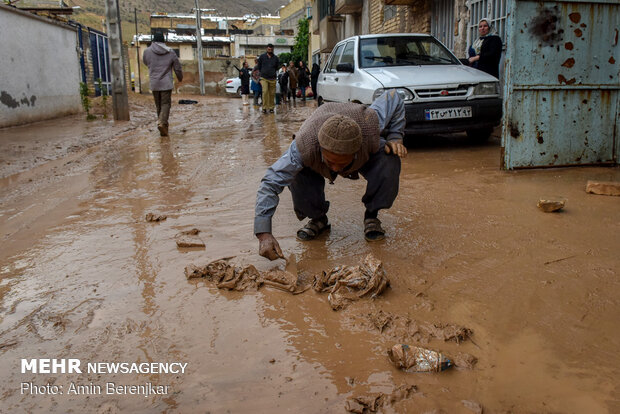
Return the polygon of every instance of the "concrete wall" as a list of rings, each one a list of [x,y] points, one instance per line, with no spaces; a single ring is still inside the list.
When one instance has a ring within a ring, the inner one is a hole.
[[[2,60],[0,67],[0,128],[77,113],[81,110],[79,87],[80,77],[76,32],[73,28],[0,4],[0,53]]]

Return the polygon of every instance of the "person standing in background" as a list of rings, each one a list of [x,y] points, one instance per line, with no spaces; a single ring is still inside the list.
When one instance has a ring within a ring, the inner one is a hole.
[[[300,95],[301,99],[305,101],[306,97],[306,90],[310,83],[310,74],[307,67],[302,60],[299,62],[298,77],[298,83],[300,90]]]
[[[241,80],[241,92],[243,105],[249,105],[249,100],[248,96],[250,92],[250,78],[251,76],[249,66],[247,62],[248,61],[244,61],[242,67],[239,71],[239,77]]]
[[[476,68],[499,79],[499,63],[501,58],[502,48],[502,43],[501,39],[490,24],[488,18],[484,18],[479,21],[478,30],[480,36],[469,49],[468,53],[470,57],[468,59],[472,67]]]
[[[289,98],[292,94],[293,101],[297,100],[296,99],[296,94],[298,79],[297,73],[298,73],[293,63],[293,61],[290,61],[289,64],[287,72],[288,72],[289,76],[289,88],[288,90]]]
[[[311,76],[311,87],[313,94],[313,99],[317,99],[317,86],[318,80],[320,73],[320,68],[318,64],[314,63],[312,67]]]
[[[281,94],[281,98],[283,102],[288,102],[289,98],[288,97],[288,88],[289,76],[287,70],[287,68],[285,64],[283,64],[280,70],[278,77],[278,82],[280,86]]]
[[[271,43],[267,45],[266,52],[259,56],[255,69],[260,70],[263,104],[263,113],[268,112],[274,113],[277,76],[277,72],[279,68],[279,59],[273,52],[275,47]]]

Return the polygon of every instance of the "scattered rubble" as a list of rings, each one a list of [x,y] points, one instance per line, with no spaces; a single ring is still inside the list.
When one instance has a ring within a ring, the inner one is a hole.
[[[194,228],[187,231],[183,231],[179,233],[175,236],[177,247],[184,248],[201,247],[205,248],[205,244],[202,240],[198,235],[201,231],[198,229]]]
[[[556,212],[560,210],[565,207],[566,200],[545,199],[540,199],[537,204],[538,208],[545,212]]]
[[[470,354],[464,353],[458,353],[454,358],[454,364],[457,368],[466,369],[473,369],[478,361],[476,357]]]
[[[162,221],[167,219],[167,216],[165,215],[160,215],[152,213],[147,213],[145,218],[147,222],[157,222]]]
[[[382,262],[375,258],[372,254],[368,254],[364,259],[360,266],[339,266],[334,268],[328,272],[323,272],[315,277],[313,285],[314,290],[318,292],[329,292],[328,300],[333,310],[339,310],[345,308],[349,303],[364,297],[374,298],[381,294],[389,285],[389,281],[382,266]]]
[[[466,400],[461,400],[462,404],[468,409],[477,414],[482,414],[483,412],[482,406],[477,402],[476,401]]]
[[[586,192],[592,194],[614,196],[620,196],[620,182],[606,182],[588,181],[586,187]]]

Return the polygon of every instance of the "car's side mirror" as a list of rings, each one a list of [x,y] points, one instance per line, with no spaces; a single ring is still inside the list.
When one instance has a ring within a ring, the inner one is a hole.
[[[336,68],[337,72],[347,72],[352,73],[354,72],[354,68],[352,64],[350,63],[339,63]]]

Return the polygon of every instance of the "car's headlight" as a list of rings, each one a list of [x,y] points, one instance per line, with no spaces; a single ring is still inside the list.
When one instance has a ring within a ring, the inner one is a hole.
[[[499,83],[497,82],[483,82],[475,86],[474,91],[474,95],[495,95],[499,94]]]
[[[390,89],[380,88],[373,93],[373,101],[383,94],[385,91],[394,90],[400,95],[404,102],[405,101],[412,101],[414,98],[414,94],[413,96],[412,92],[405,88],[394,88]]]

